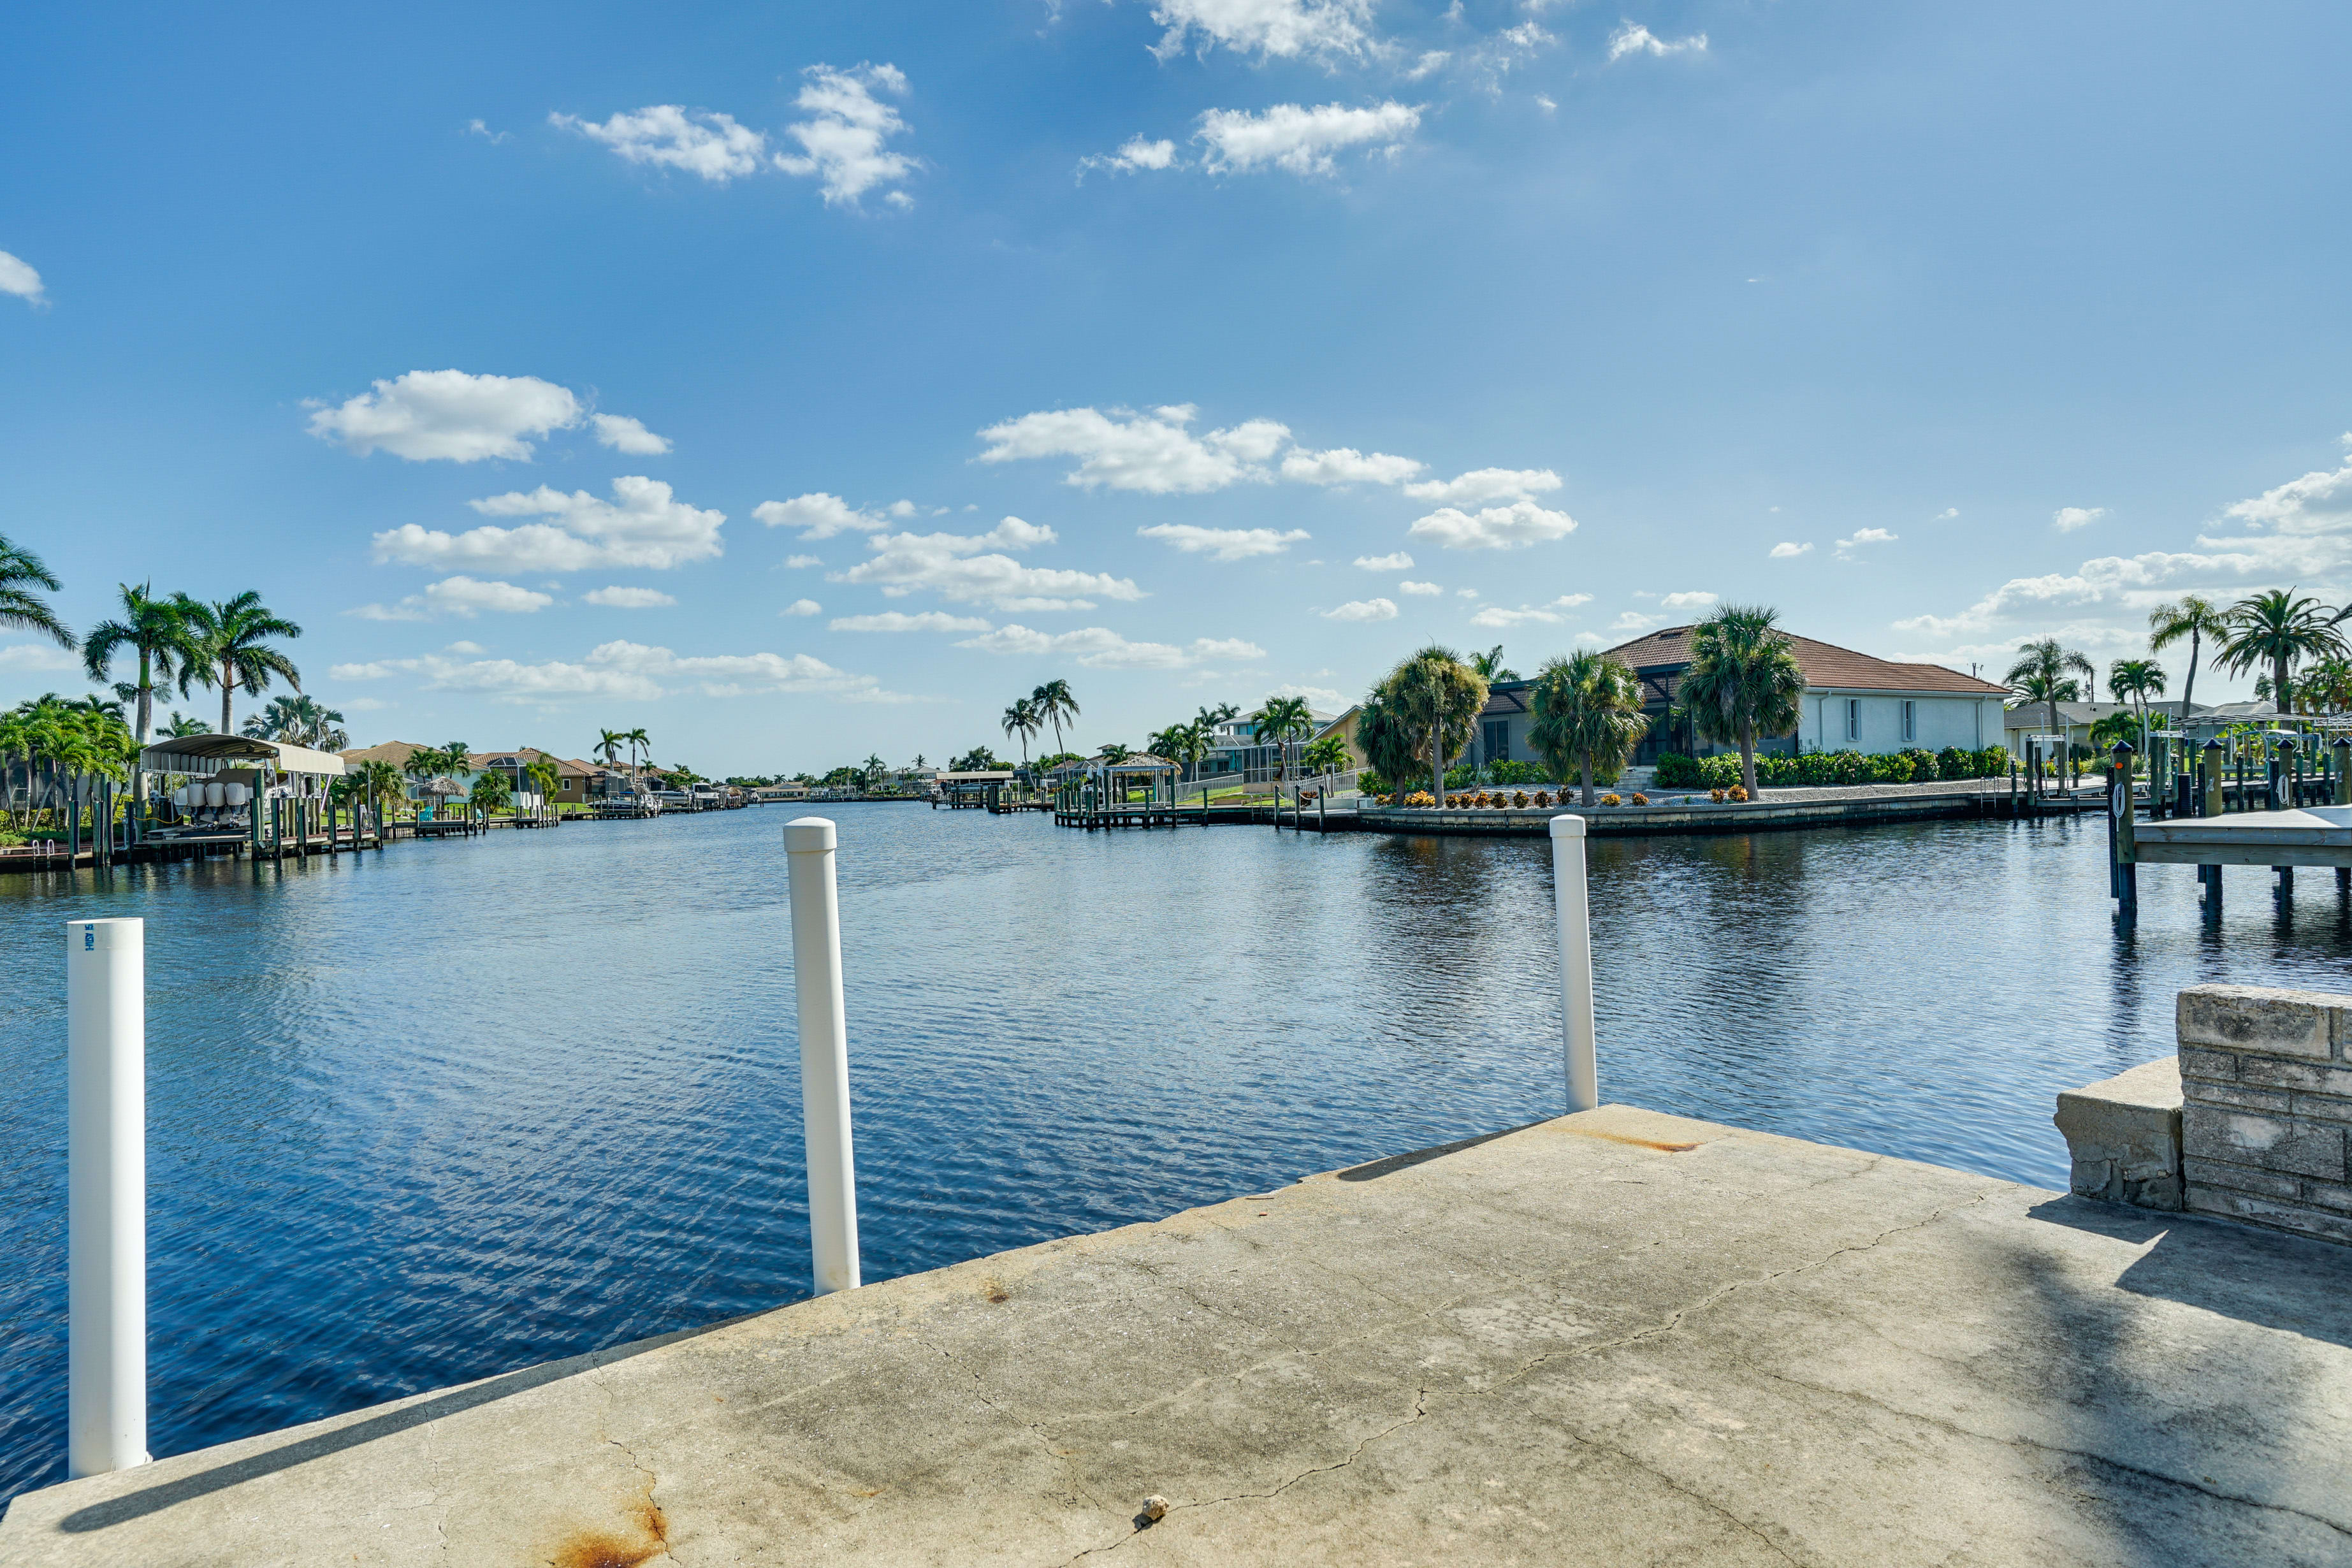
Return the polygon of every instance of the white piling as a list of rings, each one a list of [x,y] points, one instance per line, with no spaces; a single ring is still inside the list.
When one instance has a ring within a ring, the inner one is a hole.
[[[1580,815],[1560,815],[1550,818],[1563,1011],[1563,1026],[1568,1110],[1574,1112],[1594,1109],[1599,1104],[1592,965],[1590,938],[1585,853],[1586,822]]]
[[[856,1226],[853,1151],[835,867],[837,838],[835,822],[813,817],[791,821],[782,828],[787,858],[802,1065],[805,1145],[815,1292],[820,1295],[859,1287],[861,1277]]]
[[[135,918],[69,921],[67,926],[68,1190],[68,1476],[78,1478],[147,1463],[144,1152],[143,921]]]

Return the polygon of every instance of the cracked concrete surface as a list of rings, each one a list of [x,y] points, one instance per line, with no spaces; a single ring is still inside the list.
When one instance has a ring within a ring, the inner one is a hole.
[[[25,1495],[0,1522],[0,1561],[12,1564],[1872,1564],[2352,1563],[2352,1251],[2206,1219],[2122,1210],[1946,1170],[1613,1106],[1468,1144],[1325,1175],[1145,1226],[1048,1244]],[[1173,1505],[1156,1523],[1138,1512],[1155,1491]]]

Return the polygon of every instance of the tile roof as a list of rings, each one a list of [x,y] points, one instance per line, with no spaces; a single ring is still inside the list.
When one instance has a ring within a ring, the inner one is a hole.
[[[2008,689],[1935,664],[1896,663],[1794,634],[1786,634],[1809,685],[1816,689],[1935,691],[1978,696],[2009,696]],[[1636,670],[1688,665],[1690,626],[1664,628],[1604,651]]]

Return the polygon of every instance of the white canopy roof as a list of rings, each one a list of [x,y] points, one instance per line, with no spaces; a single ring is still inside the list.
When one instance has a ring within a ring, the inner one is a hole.
[[[165,738],[142,751],[139,766],[146,772],[208,775],[228,768],[267,766],[279,773],[339,777],[347,772],[344,761],[340,755],[278,742],[240,736],[210,734]]]

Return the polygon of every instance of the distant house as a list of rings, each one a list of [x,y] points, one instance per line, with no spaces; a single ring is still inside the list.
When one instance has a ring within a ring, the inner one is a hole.
[[[1261,783],[1272,777],[1281,755],[1278,744],[1258,739],[1254,722],[1244,716],[1223,721],[1213,728],[1209,751],[1198,763],[1185,769],[1184,782],[1229,780],[1244,783]],[[1334,715],[1309,710],[1315,737],[1327,731],[1338,720]],[[1295,762],[1299,750],[1294,749],[1291,759]]]
[[[1955,746],[1974,751],[2003,743],[2005,688],[1933,664],[1896,663],[1790,633],[1789,640],[1806,681],[1797,731],[1757,739],[1759,753],[1849,750],[1874,753]],[[1701,741],[1689,723],[1673,712],[1689,660],[1691,626],[1665,628],[1604,651],[1632,669],[1641,684],[1650,727],[1632,759],[1636,765],[1653,764],[1661,754],[1705,755],[1737,748]],[[1495,682],[1472,745],[1475,763],[1540,760],[1526,736],[1533,720],[1530,680]]]
[[[469,792],[474,781],[486,771],[505,773],[512,788],[519,792],[532,788],[523,772],[534,759],[543,758],[556,768],[559,787],[551,798],[558,804],[582,804],[600,795],[604,771],[586,762],[562,759],[537,748],[518,748],[512,751],[468,752],[467,768],[445,775]],[[410,760],[417,752],[431,749],[418,743],[394,741],[341,752],[348,766],[381,760],[405,773]]]
[[[2074,746],[2091,746],[2091,727],[2117,713],[2138,714],[2139,710],[2132,704],[2111,702],[2062,701],[2055,704],[2060,724]],[[2050,703],[2013,700],[2004,717],[2005,742],[2013,755],[2023,758],[2025,737],[2050,735]],[[2275,719],[2268,703],[2246,702],[2216,707],[2198,703],[2189,709],[2187,721],[2192,729],[2219,721],[2223,723]],[[2177,700],[2147,703],[2148,713],[2164,717],[2168,728],[2181,725],[2184,705]]]

